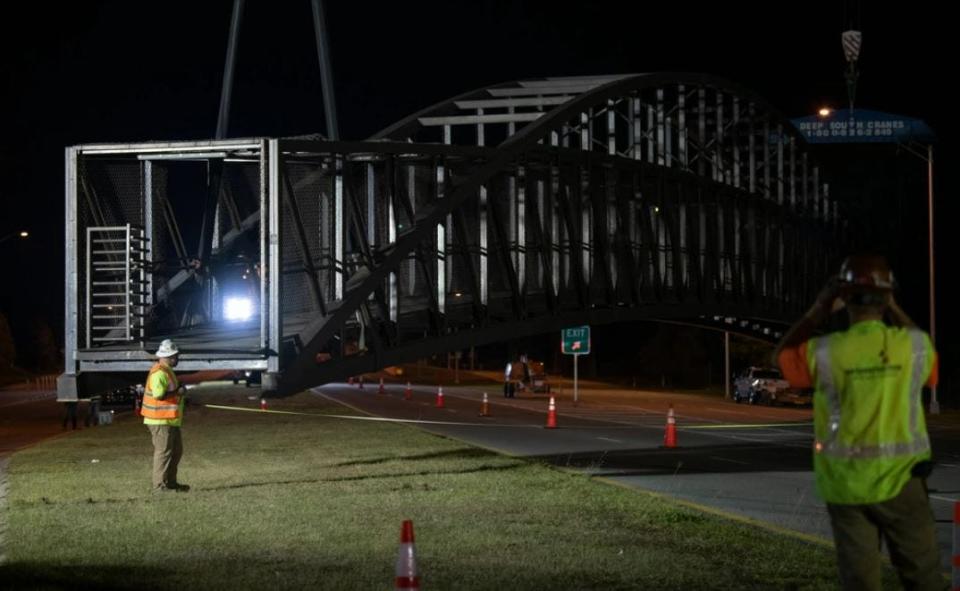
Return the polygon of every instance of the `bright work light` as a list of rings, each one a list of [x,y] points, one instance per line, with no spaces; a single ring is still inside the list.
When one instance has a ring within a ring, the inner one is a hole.
[[[253,303],[250,298],[242,297],[227,297],[224,302],[224,319],[228,321],[245,321],[250,319],[253,315]]]

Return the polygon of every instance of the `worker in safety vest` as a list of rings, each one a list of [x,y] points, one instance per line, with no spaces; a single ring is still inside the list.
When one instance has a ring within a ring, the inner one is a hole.
[[[880,256],[851,256],[844,261],[839,276],[831,280],[805,315],[786,334],[775,353],[783,373],[794,388],[814,387],[814,466],[816,489],[827,505],[837,552],[842,589],[881,589],[881,537],[886,540],[892,561],[906,589],[947,589],[942,575],[934,522],[927,495],[925,479],[932,468],[930,443],[926,428],[921,395],[923,387],[937,385],[937,357],[929,336],[918,328],[893,299],[894,276],[886,261]],[[848,329],[812,338],[815,328],[845,306],[851,323]]]
[[[156,354],[158,361],[150,370],[147,378],[141,406],[141,413],[144,418],[144,423],[150,431],[154,448],[152,484],[155,492],[170,491],[185,492],[189,490],[188,485],[178,483],[177,478],[178,465],[182,455],[181,427],[186,396],[173,370],[178,364],[179,352],[177,346],[167,338],[161,344]]]

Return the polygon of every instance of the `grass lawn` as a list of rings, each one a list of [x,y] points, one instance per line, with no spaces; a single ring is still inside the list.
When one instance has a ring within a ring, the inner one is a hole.
[[[149,490],[151,447],[147,429],[130,415],[112,424],[57,438],[14,454],[9,465],[7,561],[0,569],[0,587],[54,589],[392,589],[401,521],[414,520],[418,564],[423,589],[835,589],[833,550],[683,507],[653,496],[624,489],[534,463],[481,450],[404,425],[325,419],[320,417],[222,411],[198,406],[205,402],[255,407],[242,388],[207,390],[195,395],[183,428],[185,452],[179,480],[193,486],[191,492],[154,494]],[[344,409],[306,393],[272,404],[275,409],[342,414]]]

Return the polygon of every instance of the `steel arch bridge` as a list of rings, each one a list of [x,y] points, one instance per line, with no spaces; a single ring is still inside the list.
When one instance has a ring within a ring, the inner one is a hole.
[[[483,88],[446,100],[400,121],[363,142],[330,142],[317,137],[74,146],[67,149],[67,370],[59,385],[62,400],[102,385],[119,372],[144,371],[161,338],[178,339],[183,369],[263,370],[266,388],[282,393],[437,353],[559,330],[564,326],[648,319],[696,324],[773,338],[809,302],[838,259],[843,223],[803,139],[784,117],[758,95],[727,81],[704,74],[649,74],[524,80]],[[229,299],[239,291],[248,295],[249,313],[231,318]]]

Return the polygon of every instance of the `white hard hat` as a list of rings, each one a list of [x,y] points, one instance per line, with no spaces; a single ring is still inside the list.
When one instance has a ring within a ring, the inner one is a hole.
[[[171,357],[179,354],[178,346],[169,339],[162,340],[162,342],[157,352],[156,351],[156,356],[162,358]]]

